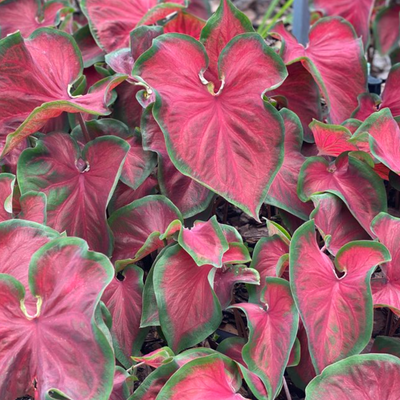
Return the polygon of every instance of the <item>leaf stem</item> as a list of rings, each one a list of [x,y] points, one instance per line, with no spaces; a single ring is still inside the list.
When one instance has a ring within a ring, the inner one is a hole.
[[[284,5],[277,13],[272,20],[264,29],[260,34],[264,39],[267,35],[267,34],[272,27],[274,26],[277,21],[293,3],[294,0],[288,0]]]
[[[90,138],[89,131],[88,133],[87,127],[83,118],[82,113],[78,113],[77,116],[78,121],[81,127],[82,132],[85,139],[86,143],[88,143],[91,141]]]
[[[283,377],[283,384],[285,392],[287,399],[288,400],[292,400],[290,392],[286,381],[285,377]]]
[[[132,366],[128,369],[125,371],[129,373],[133,370],[144,364],[145,364],[144,360],[143,362],[141,362]]]
[[[257,33],[261,34],[261,33],[264,29],[266,25],[267,20],[270,18],[275,8],[279,3],[280,0],[272,0],[272,1],[267,9],[259,26],[257,30]]]

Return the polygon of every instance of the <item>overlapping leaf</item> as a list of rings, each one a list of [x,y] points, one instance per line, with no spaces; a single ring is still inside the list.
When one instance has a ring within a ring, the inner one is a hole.
[[[183,173],[202,183],[258,219],[258,211],[269,187],[282,162],[283,126],[280,116],[271,106],[263,102],[261,96],[266,90],[275,88],[283,81],[287,74],[285,67],[279,57],[268,48],[258,35],[250,33],[237,36],[229,42],[219,57],[219,80],[210,82],[203,76],[208,66],[204,47],[189,37],[175,34],[164,35],[154,40],[152,48],[138,59],[132,73],[145,82],[158,93],[153,113],[165,136],[168,152],[174,165]],[[242,57],[243,50],[247,52],[248,57]],[[265,157],[265,149],[268,149],[268,157]],[[225,164],[220,163],[221,158],[226,160]],[[179,97],[174,95],[179,90]]]
[[[36,312],[30,313],[24,308],[25,288],[19,281],[7,274],[0,274],[1,298],[0,316],[1,322],[0,338],[1,348],[0,365],[2,373],[0,377],[0,394],[2,399],[12,399],[33,394],[33,382],[36,381],[36,396],[41,399],[53,397],[83,398],[97,400],[108,399],[112,389],[114,372],[114,356],[112,348],[104,332],[103,322],[96,315],[101,294],[112,278],[112,266],[106,257],[97,253],[89,252],[84,241],[76,238],[58,238],[44,246],[33,256],[29,269],[29,287],[32,295],[37,297]]]
[[[106,208],[119,177],[123,162],[129,149],[129,145],[124,140],[117,137],[108,136],[100,137],[90,142],[81,150],[75,140],[70,135],[62,133],[55,133],[43,137],[37,144],[35,148],[28,149],[21,155],[18,168],[18,181],[23,195],[29,191],[42,192],[47,195],[48,205],[47,224],[60,232],[66,231],[70,235],[78,236],[87,240],[90,248],[110,255],[111,242],[109,229],[106,220]]]
[[[307,332],[309,347],[312,360],[317,373],[321,372],[326,366],[351,355],[359,353],[368,343],[372,333],[373,316],[372,299],[370,284],[370,278],[376,266],[390,260],[390,254],[384,246],[376,242],[362,241],[350,242],[338,251],[334,265],[328,256],[319,249],[316,239],[314,222],[312,219],[296,231],[292,239],[290,247],[290,282],[294,298]]]
[[[382,55],[386,55],[398,47],[400,38],[400,27],[399,29],[400,19],[399,15],[400,13],[400,5],[395,3],[394,3],[386,7],[383,7],[377,14],[375,18],[373,26],[374,30],[375,43],[378,50]]]
[[[77,97],[72,97],[69,91],[71,86],[81,76],[83,68],[82,61],[78,48],[72,37],[60,31],[47,28],[37,29],[28,39],[23,39],[19,32],[8,36],[0,41],[0,89],[2,96],[0,103],[0,146],[3,147],[7,136],[6,144],[3,150],[3,155],[14,148],[26,137],[43,127],[48,120],[58,116],[63,112],[75,113],[82,112],[99,115],[109,114],[108,105],[111,98],[111,90],[124,80],[126,76],[116,75],[104,79],[91,88],[88,94]],[[32,93],[31,97],[25,94]]]
[[[366,91],[366,64],[363,52],[363,46],[361,40],[356,38],[355,32],[349,23],[338,17],[323,18],[313,25],[310,31],[308,47],[304,47],[288,32],[280,22],[272,30],[283,40],[281,54],[286,64],[291,64],[297,61],[301,61],[303,65],[312,75],[316,81],[327,103],[331,121],[339,124],[350,117],[351,113],[357,106],[357,97]]]

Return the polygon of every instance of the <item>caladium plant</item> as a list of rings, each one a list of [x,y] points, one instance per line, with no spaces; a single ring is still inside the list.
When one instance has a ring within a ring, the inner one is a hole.
[[[248,399],[269,400],[294,397],[300,399],[397,400],[400,375],[400,282],[398,252],[400,191],[399,72],[399,5],[394,1],[314,1],[308,45],[301,45],[291,33],[290,18],[277,22],[267,39],[256,33],[252,21],[229,0],[222,0],[212,16],[207,0],[131,0],[127,1],[61,0],[0,0],[0,400],[33,399],[74,399],[79,400]],[[382,94],[368,92],[366,60],[373,75],[377,70],[375,51],[390,55],[393,63]]]

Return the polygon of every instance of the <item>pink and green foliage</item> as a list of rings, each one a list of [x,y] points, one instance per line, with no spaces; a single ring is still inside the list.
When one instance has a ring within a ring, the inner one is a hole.
[[[60,31],[47,28],[38,29],[27,39],[23,39],[20,33],[10,35],[0,41],[0,90],[3,94],[0,104],[0,144],[4,154],[15,148],[23,139],[43,127],[48,120],[58,116],[63,112],[75,113],[82,112],[100,115],[109,114],[108,105],[111,95],[111,90],[124,80],[125,76],[115,75],[98,82],[85,96],[72,97],[70,93],[70,87],[81,76],[83,68],[82,61],[79,50],[72,37]],[[28,98],[24,93],[36,93]],[[20,73],[24,73],[24,80],[19,77]]]
[[[400,338],[381,336],[377,336],[374,341],[373,345],[371,349],[371,353],[377,353],[390,354],[396,356],[400,358]]]
[[[100,296],[112,278],[112,266],[106,256],[88,251],[86,242],[77,238],[58,238],[42,247],[32,258],[29,267],[29,292],[37,298],[36,311],[30,312],[25,307],[24,300],[28,289],[11,275],[0,274],[1,296],[0,318],[1,324],[0,336],[2,345],[0,363],[2,373],[0,379],[0,392],[2,398],[7,399],[20,397],[34,392],[33,381],[36,380],[36,390],[38,398],[67,396],[73,398],[82,396],[87,399],[108,399],[112,389],[114,370],[114,357],[112,348],[104,330],[104,322],[95,316],[100,312],[99,304]],[[52,368],[57,363],[58,369]]]
[[[130,377],[129,373],[122,368],[118,366],[116,366],[115,372],[112,392],[108,400],[127,400],[129,396],[131,391],[126,381]]]
[[[61,232],[66,231],[68,235],[81,237],[87,241],[91,249],[110,255],[112,245],[110,231],[106,219],[106,208],[119,177],[129,146],[124,140],[117,137],[107,136],[100,137],[90,142],[82,149],[70,135],[62,133],[55,133],[43,137],[38,142],[35,148],[26,149],[20,157],[18,171],[18,179],[22,194],[29,191],[42,192],[47,195],[47,222],[49,226]]]
[[[241,386],[241,381],[240,370],[234,362],[225,356],[218,354],[215,354],[195,359],[182,366],[166,383],[156,398],[162,400],[198,400],[215,398],[227,400],[246,400],[243,396],[237,393]]]
[[[179,209],[182,213],[183,217],[187,218],[197,214],[207,208],[213,197],[213,192],[189,177],[184,175],[176,169],[168,154],[163,134],[159,126],[152,115],[152,105],[142,113],[141,130],[143,138],[143,148],[158,154],[158,179],[161,193],[170,199]]]
[[[400,316],[400,250],[399,242],[400,238],[400,219],[394,217],[385,213],[380,213],[372,222],[372,229],[381,243],[386,246],[391,254],[392,260],[386,263],[381,266],[382,274],[381,278],[375,278],[372,282],[372,286],[373,302],[375,306],[388,307],[392,309],[396,314]]]
[[[357,36],[362,38],[365,48],[369,40],[370,20],[374,4],[374,0],[341,0],[333,2],[328,0],[311,0],[312,9],[320,11],[327,16],[338,16],[342,17],[352,24],[357,34]]]
[[[370,238],[367,232],[361,226],[353,216],[340,198],[330,193],[314,194],[311,197],[315,207],[309,218],[313,218],[320,233],[325,242],[326,249],[335,256],[339,250],[347,243],[357,240],[366,240]]]
[[[279,86],[287,75],[286,69],[279,57],[268,48],[258,35],[251,33],[235,36],[216,59],[213,53],[209,57],[215,64],[218,59],[219,80],[208,81],[204,74],[208,66],[207,54],[203,46],[188,36],[169,34],[156,38],[153,42],[153,47],[139,58],[132,73],[145,82],[156,91],[156,100],[153,113],[164,134],[168,153],[177,169],[218,193],[256,218],[269,187],[282,162],[283,124],[280,115],[268,104],[261,99],[261,95],[267,90]],[[222,158],[229,160],[230,167],[223,166],[217,161]],[[249,53],[249,58],[241,58],[240,54],[244,51]],[[268,149],[269,157],[263,157],[264,149]],[[255,120],[249,117],[255,113],[260,117]],[[179,89],[181,96],[175,97],[175,91]],[[174,82],[173,91],[171,86],[169,82]],[[268,74],[262,73],[263,69],[267,70]],[[190,102],[191,108],[185,107]],[[180,139],[185,136],[185,143]],[[176,124],[178,118],[182,123]],[[202,112],[198,112],[199,106]]]
[[[180,230],[182,221],[181,215],[179,211],[168,199],[163,196],[147,196],[143,198],[135,201],[119,209],[110,216],[108,222],[114,237],[114,242],[113,261],[122,266],[138,261],[155,250],[164,247],[164,239],[168,238]]]
[[[63,17],[70,13],[74,12],[74,8],[69,5],[67,1],[51,1],[44,3],[42,3],[36,0],[13,0],[0,4],[0,13],[1,17],[0,22],[0,39],[19,30],[22,36],[26,37],[39,28],[53,26],[57,26]]]
[[[113,337],[115,356],[121,364],[128,368],[131,363],[130,356],[138,354],[146,336],[148,330],[140,328],[140,318],[142,310],[143,270],[136,266],[130,264],[113,279],[104,292],[102,300],[110,312],[112,320],[112,324],[111,333]]]
[[[373,307],[370,280],[372,274],[377,265],[390,261],[390,255],[387,249],[379,243],[368,241],[357,241],[348,243],[338,251],[334,262],[320,249],[316,240],[314,220],[310,220],[296,231],[292,239],[290,247],[290,281],[294,298],[307,332],[310,353],[315,370],[318,374],[327,366],[339,360],[361,352],[368,343],[372,333],[373,315]]]
[[[399,44],[400,36],[400,15],[400,5],[393,2],[393,4],[387,7],[383,7],[378,13],[375,18],[373,26],[376,44],[376,47],[381,54],[385,55],[391,52],[397,48]]]
[[[370,225],[374,217],[380,212],[387,210],[387,202],[385,188],[382,181],[379,177],[364,160],[363,155],[356,152],[342,153],[335,161],[331,163],[322,157],[311,157],[306,160],[302,167],[299,178],[298,187],[299,198],[304,201],[310,200],[312,195],[318,192],[326,192],[331,193],[339,197],[346,205],[352,214],[367,232],[373,235]],[[364,187],[362,191],[358,190],[360,186]],[[358,207],[362,203],[364,207]]]
[[[284,146],[285,158],[283,163],[268,192],[265,202],[271,204],[289,212],[302,219],[307,220],[309,214],[312,210],[311,204],[302,202],[298,197],[297,192],[297,183],[301,167],[306,159],[301,152],[301,148],[303,143],[303,132],[299,118],[292,112],[284,108],[280,113],[284,121],[285,131],[285,137]]]
[[[0,174],[0,222],[8,220],[12,218],[12,202],[13,192],[15,181],[15,176],[11,174],[5,173]]]
[[[295,341],[298,325],[298,313],[291,294],[289,283],[281,278],[275,278],[267,277],[265,286],[258,304],[244,303],[237,304],[233,306],[243,310],[247,317],[250,334],[248,343],[244,346],[242,351],[243,359],[246,363],[250,371],[259,376],[262,380],[266,388],[268,395],[267,399],[274,399],[278,392],[282,384],[283,374],[289,360],[290,353]]]
[[[281,54],[286,64],[291,64],[300,60],[304,67],[311,73],[318,85],[328,105],[330,118],[333,123],[341,123],[349,117],[351,113],[357,106],[357,96],[366,91],[366,64],[363,54],[363,48],[361,40],[356,38],[355,32],[349,23],[339,17],[333,18],[323,18],[313,25],[310,31],[308,47],[304,47],[284,28],[283,24],[278,24],[272,29],[282,41]]]
[[[133,360],[137,362],[142,362],[146,364],[155,368],[157,368],[171,361],[175,355],[170,348],[166,347],[163,347],[145,355],[140,357],[136,356],[137,357],[132,357]]]
[[[350,357],[334,364],[328,367],[310,383],[306,390],[306,400],[319,400],[322,398],[328,400],[335,400],[339,399],[348,400],[358,399],[363,400],[373,400],[377,399],[386,400],[397,400],[400,389],[400,362],[399,358],[389,355],[371,354],[365,354]],[[365,383],[368,382],[368,389],[366,390]]]

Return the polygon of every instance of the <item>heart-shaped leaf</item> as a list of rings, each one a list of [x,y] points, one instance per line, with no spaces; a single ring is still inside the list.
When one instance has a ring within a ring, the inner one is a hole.
[[[334,3],[328,0],[311,0],[312,9],[322,11],[327,16],[340,16],[342,17],[352,24],[357,34],[357,36],[362,38],[365,49],[369,41],[370,31],[370,20],[374,4],[374,0],[339,0]]]
[[[365,230],[361,226],[349,211],[345,204],[335,195],[328,193],[316,194],[311,197],[316,209],[311,213],[310,218],[313,218],[318,229],[325,242],[325,245],[331,254],[336,255],[340,248],[351,241],[360,240],[366,240],[370,238]]]
[[[32,258],[29,269],[29,285],[32,295],[37,297],[36,313],[30,314],[24,306],[25,290],[23,285],[10,275],[0,274],[0,316],[2,328],[0,332],[0,365],[2,373],[0,377],[0,396],[5,399],[16,398],[33,393],[33,382],[36,381],[36,396],[41,399],[55,397],[107,400],[112,390],[114,371],[114,356],[112,348],[105,334],[101,318],[96,318],[100,297],[105,288],[112,278],[112,265],[104,255],[88,251],[86,243],[79,238],[58,238],[39,249]]]
[[[372,333],[373,317],[372,297],[370,286],[370,278],[376,266],[391,259],[387,249],[381,244],[370,241],[358,241],[348,243],[338,251],[334,265],[328,256],[319,249],[316,239],[314,221],[311,220],[298,229],[293,236],[290,247],[290,282],[294,298],[307,332],[310,352],[316,372],[320,373],[326,366],[351,355],[359,353],[368,343]],[[338,275],[344,273],[343,277]]]
[[[336,159],[335,163],[330,163],[323,157],[309,157],[303,165],[299,176],[298,189],[299,198],[304,201],[309,200],[314,193],[321,192],[328,192],[337,196],[343,201],[360,224],[372,237],[373,235],[370,226],[372,220],[380,211],[386,211],[387,207],[386,191],[382,180],[372,169],[361,160],[356,158],[357,154],[351,152]],[[363,207],[359,206],[363,203]]]
[[[297,187],[300,170],[306,158],[301,153],[301,149],[303,142],[303,132],[300,120],[295,114],[287,109],[282,109],[280,113],[284,121],[285,131],[285,138],[284,147],[285,155],[283,163],[279,171],[269,189],[265,202],[278,207],[291,213],[302,219],[306,220],[313,208],[311,204],[302,202],[298,197],[297,192]]]
[[[174,165],[183,173],[202,183],[258,219],[258,212],[270,185],[282,162],[283,129],[281,117],[276,110],[262,100],[261,96],[266,90],[276,88],[286,78],[287,72],[281,60],[265,43],[257,34],[249,33],[234,37],[222,52],[219,58],[219,81],[208,82],[203,75],[208,66],[205,50],[203,46],[190,37],[176,34],[169,34],[158,37],[153,42],[153,47],[139,58],[132,73],[156,91],[156,101],[153,113],[165,136],[168,152]],[[242,58],[243,51],[248,52],[248,57]],[[174,95],[178,89],[181,96]],[[264,155],[268,148],[268,158]],[[175,89],[171,91],[171,82]],[[181,138],[185,137],[184,146]],[[213,87],[219,88],[216,92]]]
[[[63,32],[47,28],[37,29],[28,39],[23,39],[19,32],[8,36],[0,41],[0,74],[2,78],[0,84],[0,90],[3,94],[0,104],[0,146],[2,147],[8,133],[6,144],[3,151],[3,155],[13,149],[26,137],[42,128],[49,119],[59,116],[63,112],[75,113],[81,112],[99,115],[109,114],[108,105],[111,98],[111,90],[124,80],[126,76],[116,75],[99,81],[86,95],[75,97],[71,96],[70,91],[72,84],[78,80],[82,74],[83,67],[79,49],[71,36]],[[27,99],[26,93],[35,93]],[[7,65],[15,65],[9,69]],[[24,79],[19,78],[23,73]]]
[[[102,299],[111,314],[112,320],[112,325],[111,332],[113,337],[115,353],[118,361],[127,368],[131,365],[131,361],[130,357],[139,353],[148,330],[140,329],[140,322],[142,311],[143,270],[138,267],[134,266],[128,266],[113,279],[104,292]]]
[[[242,352],[243,358],[250,370],[261,378],[266,387],[269,399],[275,398],[282,384],[284,371],[288,363],[291,350],[295,341],[297,332],[299,318],[297,310],[291,294],[289,283],[281,278],[275,278],[267,277],[266,284],[258,304],[244,303],[236,304],[233,306],[241,309],[246,313],[250,333],[248,342],[243,348]]]
[[[392,256],[392,260],[386,263],[381,266],[382,274],[380,278],[373,279],[372,283],[373,303],[378,306],[385,307],[390,307],[396,314],[400,316],[400,255],[399,251],[400,229],[400,219],[394,217],[386,213],[380,213],[372,222],[372,229],[381,243],[387,247]]]
[[[119,209],[110,216],[108,223],[114,235],[114,244],[113,261],[126,260],[121,266],[129,264],[141,259],[155,250],[164,247],[163,240],[181,229],[182,217],[179,211],[168,199],[163,196],[147,196]]]
[[[388,355],[368,354],[353,356],[345,360],[340,361],[328,367],[307,386],[306,391],[306,400],[335,400],[339,399],[344,400],[374,400],[378,399],[383,400],[397,400],[400,389],[400,360],[396,357]],[[365,382],[368,382],[368,389],[365,388]]]
[[[110,136],[100,137],[90,142],[81,150],[76,142],[70,135],[62,133],[55,133],[43,137],[37,143],[36,147],[25,150],[19,159],[18,174],[18,181],[23,195],[30,190],[46,193],[48,202],[47,224],[60,232],[66,231],[70,235],[78,236],[87,240],[90,248],[107,254],[111,252],[110,232],[106,220],[106,207],[119,177],[122,165],[130,146],[122,139]]]
[[[154,266],[153,284],[159,312],[161,327],[169,346],[173,351],[178,352],[203,340],[217,329],[222,319],[221,306],[210,284],[209,275],[213,267],[209,265],[198,266],[186,251],[178,245],[174,245],[163,251]]]
[[[357,107],[357,97],[362,93],[366,92],[367,76],[366,62],[364,56],[362,41],[357,38],[352,26],[346,21],[338,17],[321,18],[312,27],[309,34],[309,44],[305,49],[284,27],[283,23],[279,23],[272,29],[283,41],[281,49],[281,54],[286,64],[291,64],[297,61],[301,61],[303,65],[314,77],[327,103],[331,121],[338,125],[351,116],[352,111]]]

